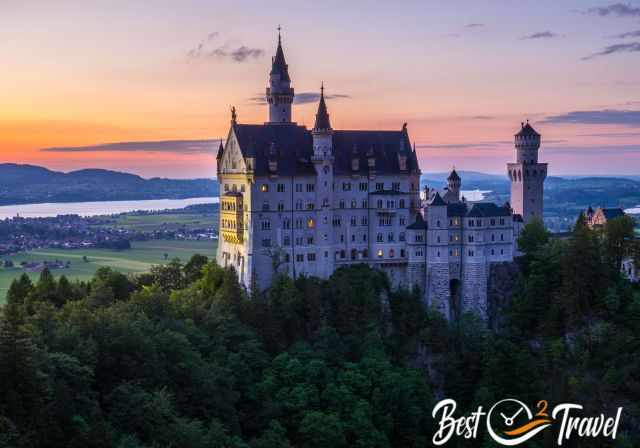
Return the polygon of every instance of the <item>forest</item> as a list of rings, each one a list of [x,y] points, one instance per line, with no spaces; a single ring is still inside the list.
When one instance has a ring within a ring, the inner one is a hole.
[[[613,414],[619,405],[625,408],[615,447],[640,447],[640,289],[620,277],[620,260],[633,252],[633,222],[611,220],[603,230],[591,230],[579,219],[569,239],[553,239],[537,221],[525,227],[518,242],[525,255],[520,258],[517,293],[488,324],[469,313],[451,323],[423,305],[421,291],[393,290],[384,274],[365,265],[340,268],[330,279],[280,277],[267,292],[248,294],[239,286],[235,272],[196,254],[184,265],[177,260],[153,267],[149,273],[127,276],[109,268],[101,268],[89,282],[72,282],[45,269],[35,283],[26,276],[14,280],[0,314],[0,447],[141,447],[223,448],[429,447],[436,427],[430,412],[441,398],[455,398],[461,414],[511,396],[530,404],[545,398],[549,403],[580,402],[590,414]],[[483,431],[475,441],[453,438],[447,447],[490,447],[495,445]],[[528,447],[555,446],[555,434],[547,432],[527,443]],[[562,446],[601,447],[602,439],[574,439]]]

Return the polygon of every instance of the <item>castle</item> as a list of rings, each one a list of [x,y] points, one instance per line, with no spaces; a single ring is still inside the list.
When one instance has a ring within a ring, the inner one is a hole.
[[[462,178],[453,169],[443,191],[426,188],[421,196],[419,162],[405,123],[399,130],[336,130],[332,128],[322,86],[314,127],[310,130],[291,121],[294,94],[279,34],[266,92],[270,119],[265,124],[240,124],[233,108],[230,129],[224,145],[220,145],[217,156],[217,175],[220,185],[220,236],[216,261],[222,266],[233,266],[245,288],[267,288],[277,273],[328,278],[338,267],[361,263],[383,270],[396,286],[419,287],[426,303],[453,319],[461,312],[470,310],[485,317],[487,309],[487,289],[490,267],[495,264],[512,262],[517,249],[515,241],[524,223],[536,217],[542,218],[543,200],[542,189],[548,166],[537,161],[541,137],[527,122],[515,136],[516,162],[508,164],[508,175],[511,181],[511,204],[469,203],[461,195]]]

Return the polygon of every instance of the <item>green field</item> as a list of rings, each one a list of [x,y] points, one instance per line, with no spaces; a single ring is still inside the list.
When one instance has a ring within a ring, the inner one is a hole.
[[[216,212],[198,214],[194,213],[176,214],[157,214],[147,215],[125,214],[116,217],[114,223],[107,226],[140,231],[175,230],[186,228],[187,229],[197,229],[210,227],[212,226],[217,227],[218,215]]]
[[[64,274],[70,279],[86,280],[92,277],[95,271],[102,266],[107,266],[124,273],[132,273],[148,271],[152,265],[166,263],[164,254],[168,255],[167,259],[178,258],[185,263],[194,253],[200,253],[211,258],[215,256],[217,241],[213,240],[192,241],[170,240],[154,240],[152,241],[133,241],[131,250],[117,251],[105,249],[45,249],[22,253],[3,258],[13,261],[16,267],[7,269],[0,267],[0,303],[4,301],[7,291],[12,280],[25,272],[19,265],[23,261],[52,261],[59,260],[71,262],[70,268],[52,270],[53,275],[58,276]],[[34,279],[38,278],[39,272],[26,272]],[[87,256],[87,262],[83,261],[83,256]]]

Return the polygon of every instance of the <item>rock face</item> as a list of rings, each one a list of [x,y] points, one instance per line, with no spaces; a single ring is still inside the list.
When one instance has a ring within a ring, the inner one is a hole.
[[[517,290],[521,274],[520,266],[516,260],[515,262],[495,263],[490,265],[487,286],[487,317],[489,326],[495,330],[500,324],[502,320],[502,310],[511,303],[514,294]]]

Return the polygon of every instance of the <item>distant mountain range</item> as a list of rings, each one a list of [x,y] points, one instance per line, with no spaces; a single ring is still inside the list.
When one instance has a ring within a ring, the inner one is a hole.
[[[212,179],[179,180],[159,178],[145,179],[137,175],[100,169],[87,169],[66,173],[54,171],[40,166],[12,164],[0,164],[0,205],[22,204],[27,203],[100,201],[158,199],[177,199],[199,197],[218,196],[218,182]]]

